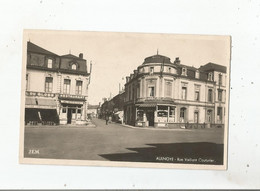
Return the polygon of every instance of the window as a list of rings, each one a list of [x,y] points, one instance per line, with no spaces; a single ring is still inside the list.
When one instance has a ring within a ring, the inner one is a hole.
[[[195,74],[195,78],[199,79],[200,75],[200,74],[199,70],[196,70]]]
[[[213,101],[212,96],[213,96],[212,91],[212,89],[208,89],[208,102],[212,102]]]
[[[213,81],[213,75],[210,71],[210,73],[208,73],[208,79],[209,81]]]
[[[175,107],[171,106],[170,105],[169,116],[171,119],[172,117],[174,122],[175,120]]]
[[[199,85],[195,85],[195,101],[199,101],[200,99],[200,86]]]
[[[140,83],[138,83],[136,91],[137,91],[137,98],[140,98]]]
[[[148,87],[148,96],[150,97],[154,97],[155,96],[154,87]]]
[[[180,111],[180,122],[184,122],[185,120],[185,118],[186,108],[181,108]]]
[[[51,77],[46,77],[45,80],[45,92],[52,92],[53,84],[53,78]]]
[[[218,101],[222,101],[222,91],[224,90],[218,89]]]
[[[171,72],[171,68],[169,66],[168,71],[170,74]]]
[[[198,112],[194,112],[194,123],[198,123],[199,121],[199,113]]]
[[[212,110],[208,110],[207,113],[207,122],[211,123],[212,121]]]
[[[78,81],[77,79],[76,84],[76,92],[74,93],[78,94],[82,94],[82,81]]]
[[[182,75],[185,75],[186,77],[187,73],[187,69],[185,67],[183,68],[182,69]]]
[[[222,74],[220,72],[219,77],[219,85],[222,85]]]
[[[141,111],[137,111],[137,121],[143,121],[143,113],[145,112]]]
[[[217,118],[218,120],[222,120],[222,107],[217,107]]]
[[[168,112],[166,111],[158,111],[157,114],[158,117],[167,117],[168,116]]]
[[[195,91],[195,101],[199,101],[199,91]]]
[[[72,64],[71,67],[72,70],[76,70],[77,67],[76,64]]]
[[[167,81],[169,82],[167,82],[166,80],[165,87],[165,96],[167,97],[171,97],[172,95],[172,82]]]
[[[53,66],[53,60],[52,59],[48,59],[47,62],[47,66],[48,68],[52,68]]]
[[[70,86],[71,80],[69,79],[64,79],[63,92],[65,94],[69,94],[70,92]]]
[[[154,67],[150,67],[150,72],[152,75],[154,71]]]
[[[62,108],[62,113],[66,113],[66,108]]]
[[[184,100],[188,99],[187,98],[187,88],[186,87],[182,87],[182,97],[180,97]]]
[[[29,74],[26,74],[26,90],[29,90]]]

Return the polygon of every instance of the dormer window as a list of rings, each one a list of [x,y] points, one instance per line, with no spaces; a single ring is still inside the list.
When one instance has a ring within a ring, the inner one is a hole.
[[[150,67],[150,74],[153,74],[154,72],[154,67]]]
[[[213,75],[211,71],[209,74],[208,72],[208,79],[209,81],[213,81]]]
[[[183,67],[182,70],[182,75],[188,76],[187,75],[187,71],[186,67]]]
[[[47,62],[47,66],[48,68],[52,68],[53,66],[53,60],[52,59],[48,59]]]
[[[71,67],[72,70],[76,70],[77,67],[76,64],[72,64]]]
[[[198,79],[200,78],[200,74],[199,70],[196,70],[195,74],[195,78]]]

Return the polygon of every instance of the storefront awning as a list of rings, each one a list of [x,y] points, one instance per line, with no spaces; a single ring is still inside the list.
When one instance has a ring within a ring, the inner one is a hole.
[[[26,97],[25,104],[28,105],[36,105],[36,101],[35,98]]]
[[[51,99],[41,99],[37,98],[38,105],[41,106],[45,106],[56,107],[56,103],[55,100]]]

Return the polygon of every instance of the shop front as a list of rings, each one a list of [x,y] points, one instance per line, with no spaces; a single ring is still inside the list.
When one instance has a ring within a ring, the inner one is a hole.
[[[167,127],[169,123],[174,123],[175,121],[175,108],[177,108],[173,105],[169,105],[151,104],[140,104],[136,106],[136,121],[135,125],[137,126],[144,127]]]
[[[60,107],[59,112],[60,124],[85,124],[86,122],[86,104],[84,100],[75,98],[67,98],[65,99],[61,97],[59,99]]]

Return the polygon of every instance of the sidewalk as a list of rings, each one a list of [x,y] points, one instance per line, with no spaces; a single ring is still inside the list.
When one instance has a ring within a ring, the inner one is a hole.
[[[96,125],[94,123],[90,122],[88,123],[90,124],[84,125],[73,124],[59,125],[26,125],[23,127],[28,128],[96,128]]]

